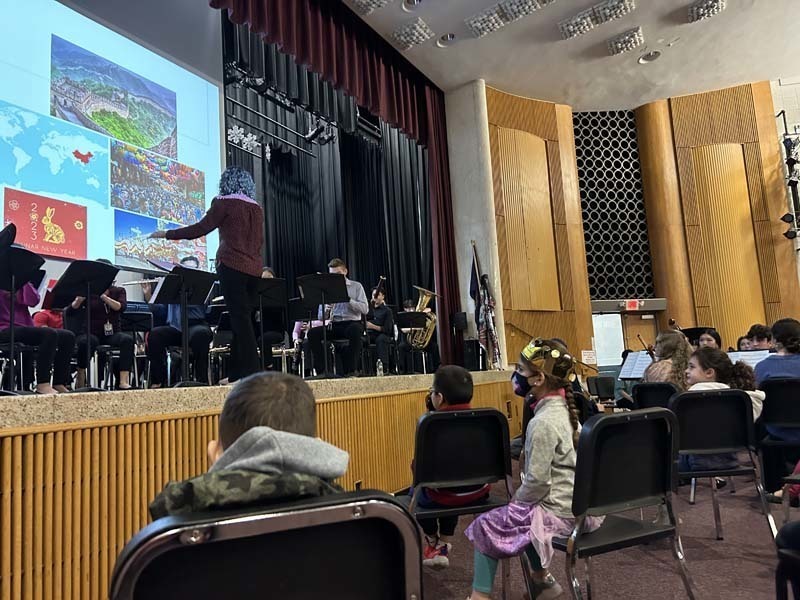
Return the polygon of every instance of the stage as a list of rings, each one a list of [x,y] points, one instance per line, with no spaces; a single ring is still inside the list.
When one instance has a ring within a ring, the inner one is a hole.
[[[150,521],[146,507],[167,481],[189,478],[208,469],[206,446],[217,434],[217,420],[228,386],[37,396],[0,397],[0,530],[6,532],[0,558],[4,585],[30,577],[46,581],[69,597],[72,581],[85,581],[89,599],[104,598],[116,556],[130,537]],[[432,375],[309,381],[317,397],[318,436],[350,452],[349,470],[337,483],[348,490],[367,487],[393,492],[410,486],[416,421],[424,411],[424,397],[432,382]],[[520,432],[522,400],[514,396],[508,379],[511,371],[474,373],[474,407],[494,407],[508,416],[511,436]]]

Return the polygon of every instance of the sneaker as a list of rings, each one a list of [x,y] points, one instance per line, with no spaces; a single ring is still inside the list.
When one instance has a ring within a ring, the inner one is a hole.
[[[423,558],[422,562],[424,566],[431,567],[435,569],[443,569],[449,567],[449,552],[451,548],[451,544],[442,543],[438,541],[432,544],[426,540],[423,552]]]
[[[563,592],[562,588],[552,575],[548,573],[547,577],[542,581],[532,581],[533,593],[533,598],[530,600],[553,600],[561,596]]]

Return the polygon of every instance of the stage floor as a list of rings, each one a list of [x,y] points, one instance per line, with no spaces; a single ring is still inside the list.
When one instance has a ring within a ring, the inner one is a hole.
[[[42,395],[0,396],[0,429],[37,427],[49,425],[95,421],[122,420],[145,416],[200,412],[221,408],[230,386],[212,386],[208,387],[178,388]],[[318,401],[351,398],[427,390],[432,382],[432,375],[405,375],[395,376],[331,379],[308,381]],[[472,372],[475,384],[504,381],[510,377],[510,371]]]

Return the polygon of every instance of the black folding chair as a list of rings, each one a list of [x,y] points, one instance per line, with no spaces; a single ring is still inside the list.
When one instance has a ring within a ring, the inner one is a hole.
[[[591,598],[591,557],[665,538],[672,539],[673,551],[689,598],[695,599],[694,585],[685,563],[684,553],[672,507],[672,493],[676,486],[678,446],[677,418],[668,409],[655,408],[593,417],[583,427],[579,440],[572,506],[576,524],[569,538],[552,539],[553,548],[566,552],[566,568],[574,600],[583,598],[575,568],[578,559],[585,559],[587,575],[587,597]],[[654,505],[665,505],[669,523],[662,524],[621,516],[617,513]],[[595,531],[585,532],[586,517],[607,515],[602,525]]]
[[[666,382],[655,382],[653,383],[639,383],[634,386],[632,390],[632,394],[635,404],[635,409],[658,408],[667,408],[671,397],[681,391],[673,384]]]
[[[782,527],[776,539],[778,562],[775,573],[776,595],[777,600],[788,600],[787,584],[791,583],[794,599],[800,598],[800,552],[796,548],[796,542],[797,536],[800,531],[800,523],[793,522]]]
[[[496,409],[477,409],[461,411],[439,411],[426,413],[417,424],[413,470],[413,495],[398,497],[416,518],[438,518],[482,513],[506,505],[513,495],[508,418]],[[483,501],[465,506],[442,508],[424,508],[417,505],[423,488],[449,488],[485,485],[503,481],[503,494],[492,494]],[[509,571],[507,562],[503,560],[503,598],[506,594]]]
[[[390,496],[381,492],[362,491],[305,500],[257,509],[162,518],[147,526],[133,537],[118,557],[110,587],[110,600],[127,600],[221,598],[228,600],[275,597],[291,600],[317,600],[321,598],[365,600],[405,600],[422,597],[420,539],[416,524],[406,510]]]
[[[800,378],[778,378],[764,380],[761,384],[761,388],[765,393],[765,398],[759,422],[760,431],[766,431],[766,427],[774,427],[800,429]],[[765,452],[782,452],[786,449],[793,449],[800,448],[800,443],[782,440],[767,434],[764,438],[758,441],[758,452],[763,483],[768,485],[765,475]],[[762,505],[773,537],[777,536],[777,528],[767,500],[762,489]]]
[[[676,414],[679,426],[679,455],[707,455],[743,452],[749,452],[751,466],[739,466],[734,468],[679,472],[680,478],[692,478],[692,499],[695,492],[696,479],[709,477],[717,540],[723,540],[723,534],[717,492],[716,477],[750,476],[754,478],[759,497],[763,497],[763,490],[756,472],[755,445],[752,412],[752,402],[747,392],[732,389],[686,392],[675,396],[670,400],[669,409]]]

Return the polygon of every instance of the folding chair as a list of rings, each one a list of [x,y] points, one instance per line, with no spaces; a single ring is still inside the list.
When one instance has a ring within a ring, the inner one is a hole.
[[[765,398],[759,422],[760,430],[766,431],[766,427],[792,429],[800,431],[800,378],[777,378],[764,380],[761,384],[761,388],[765,393]],[[769,485],[769,478],[766,474],[764,455],[766,451],[782,452],[783,449],[800,448],[800,442],[782,440],[770,435],[765,435],[761,440],[757,440],[761,475],[764,486]],[[777,528],[763,487],[761,493],[762,506],[773,537],[777,536]]]
[[[566,570],[574,600],[582,599],[582,594],[575,567],[578,559],[585,559],[587,576],[587,597],[591,599],[591,557],[665,538],[672,539],[673,550],[689,599],[695,599],[694,585],[685,563],[684,553],[672,507],[672,493],[676,486],[677,438],[677,418],[668,409],[654,408],[610,415],[595,415],[583,427],[579,440],[572,506],[576,524],[569,538],[553,538],[552,548],[566,552]],[[669,523],[662,524],[621,516],[616,513],[654,505],[666,505]],[[584,532],[586,517],[607,515],[602,525],[595,531]]]
[[[416,524],[406,510],[390,496],[381,492],[362,491],[309,499],[257,509],[162,518],[147,526],[133,537],[117,559],[110,587],[110,600],[119,600],[223,598],[230,600],[277,597],[289,600],[317,600],[321,598],[363,600],[422,600],[420,539]]]
[[[788,600],[787,584],[791,583],[794,599],[800,598],[800,552],[796,549],[798,533],[800,533],[800,523],[793,522],[782,527],[776,539],[778,558],[775,574],[776,596],[777,600]]]
[[[615,384],[616,380],[614,377],[606,376],[590,376],[586,379],[588,390],[590,395],[602,401],[609,400],[613,400],[615,396]]]
[[[513,494],[508,417],[494,409],[477,409],[461,411],[436,411],[425,414],[417,424],[413,470],[413,495],[398,497],[416,518],[435,518],[483,513],[508,504]],[[423,508],[417,505],[423,488],[439,488],[475,486],[503,482],[503,493],[499,495],[492,494],[484,501],[466,506],[442,508]],[[507,561],[503,561],[503,597],[505,598],[509,573]]]
[[[669,408],[677,416],[679,427],[679,455],[709,455],[747,451],[752,465],[726,469],[678,472],[681,478],[692,478],[692,500],[695,494],[696,478],[709,478],[717,540],[723,540],[723,534],[717,492],[716,477],[752,476],[756,484],[756,490],[760,496],[763,492],[756,472],[754,435],[751,399],[745,391],[730,389],[688,392],[674,396],[670,401]]]
[[[671,397],[681,391],[673,384],[666,382],[655,382],[653,383],[640,383],[635,385],[632,390],[632,395],[634,399],[636,409],[657,408],[667,408]]]

